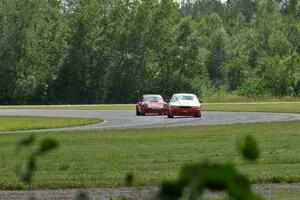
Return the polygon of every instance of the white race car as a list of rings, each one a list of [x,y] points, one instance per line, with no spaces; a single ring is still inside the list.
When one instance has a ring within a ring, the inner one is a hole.
[[[201,111],[202,107],[196,95],[192,94],[182,93],[178,93],[180,94],[174,94],[171,99],[168,105],[168,109],[167,114],[168,112],[168,118],[173,118],[173,116],[188,116],[201,117]]]

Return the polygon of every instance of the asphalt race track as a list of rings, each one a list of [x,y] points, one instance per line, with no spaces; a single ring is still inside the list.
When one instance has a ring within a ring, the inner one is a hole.
[[[28,132],[63,131],[86,130],[98,130],[118,128],[144,128],[165,127],[184,126],[207,125],[218,125],[225,124],[246,123],[263,122],[280,121],[284,121],[300,119],[300,114],[267,113],[249,112],[203,112],[201,118],[187,117],[175,117],[170,119],[165,116],[154,115],[142,116],[136,116],[134,111],[89,110],[0,110],[0,115],[25,116],[39,116],[62,117],[71,117],[94,118],[100,118],[104,120],[104,122],[100,124],[76,127],[62,128],[48,129],[32,131],[17,131],[20,132]],[[0,132],[1,134],[6,132]],[[15,133],[14,131],[9,133]]]

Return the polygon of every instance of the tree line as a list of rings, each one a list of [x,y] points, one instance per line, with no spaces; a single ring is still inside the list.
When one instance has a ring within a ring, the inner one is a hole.
[[[192,92],[202,97],[210,95],[218,91],[232,92],[245,96],[273,95],[278,96],[296,96],[300,94],[300,0],[228,0],[224,3],[218,0],[184,0],[180,1],[166,0],[0,0],[0,104],[28,104],[103,103],[124,103],[135,102],[140,95],[146,93],[159,93],[166,97],[177,92]]]

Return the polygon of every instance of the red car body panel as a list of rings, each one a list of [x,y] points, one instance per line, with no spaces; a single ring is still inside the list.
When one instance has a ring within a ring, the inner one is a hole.
[[[163,102],[151,102],[147,101],[143,103],[142,104],[142,109],[145,114],[147,113],[151,113],[166,114],[167,112],[167,108],[163,106],[167,103]],[[146,104],[148,106],[143,106]]]
[[[169,107],[168,109],[168,113],[173,116],[201,116],[201,108],[184,107]]]

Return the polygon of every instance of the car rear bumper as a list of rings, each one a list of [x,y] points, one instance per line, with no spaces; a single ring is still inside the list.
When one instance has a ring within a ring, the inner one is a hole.
[[[172,107],[174,108],[169,108],[168,113],[170,114],[168,115],[177,116],[201,116],[201,108],[197,108],[185,107],[187,108],[181,107],[175,107],[177,108]]]

